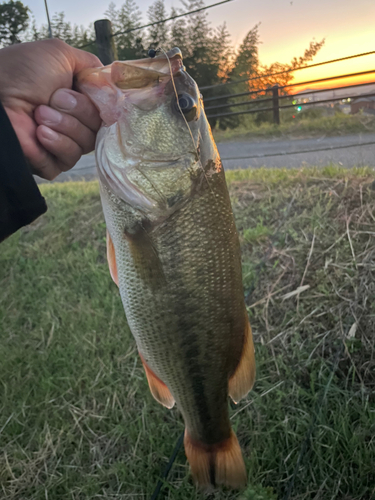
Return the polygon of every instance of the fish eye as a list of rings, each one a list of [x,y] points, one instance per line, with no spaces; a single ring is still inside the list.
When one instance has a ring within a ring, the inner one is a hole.
[[[197,113],[197,106],[195,100],[188,94],[182,94],[178,95],[178,107],[176,104],[176,108],[183,113],[188,121],[194,119]]]
[[[185,113],[189,112],[193,107],[194,107],[195,103],[192,97],[188,94],[183,94],[178,96],[178,100],[180,109]]]

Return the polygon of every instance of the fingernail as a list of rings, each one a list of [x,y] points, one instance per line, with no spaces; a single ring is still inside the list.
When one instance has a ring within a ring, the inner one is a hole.
[[[64,89],[57,90],[53,97],[53,104],[59,108],[63,110],[69,111],[73,109],[74,109],[77,104],[77,101],[75,97]]]
[[[40,128],[40,132],[43,137],[44,138],[50,141],[56,141],[58,138],[59,137],[57,133],[49,128],[45,126],[41,126]]]
[[[39,112],[41,119],[45,125],[50,126],[54,126],[58,125],[61,121],[62,117],[61,113],[49,107],[45,106],[41,106],[39,109]]]

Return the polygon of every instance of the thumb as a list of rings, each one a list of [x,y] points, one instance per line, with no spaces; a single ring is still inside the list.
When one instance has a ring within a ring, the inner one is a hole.
[[[101,62],[98,57],[93,54],[86,51],[70,47],[69,55],[70,65],[71,63],[72,72],[74,76],[82,70],[88,68],[94,68],[103,66]]]

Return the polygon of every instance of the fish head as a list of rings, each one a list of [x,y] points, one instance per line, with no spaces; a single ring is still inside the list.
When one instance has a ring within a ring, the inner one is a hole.
[[[219,158],[204,111],[202,97],[196,83],[185,70],[180,49],[174,48],[155,57],[129,61],[117,61],[108,66],[82,71],[77,78],[77,87],[93,101],[100,113],[103,125],[97,136],[96,155],[100,182],[119,198],[137,209],[155,214],[171,212],[191,194],[192,186],[208,165],[214,165],[219,168]]]

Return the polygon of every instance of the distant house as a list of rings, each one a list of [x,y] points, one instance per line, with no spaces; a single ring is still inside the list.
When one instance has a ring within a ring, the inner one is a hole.
[[[356,99],[351,102],[351,113],[353,114],[357,113],[361,110],[368,112],[372,114],[375,113],[375,96],[371,97],[365,97]]]
[[[311,103],[309,107],[315,106],[326,107],[333,107],[336,101],[334,100],[338,97],[340,97],[337,92],[333,90],[321,91],[318,93],[314,93],[314,89],[305,89],[305,90],[294,95],[298,105],[302,105],[307,103]],[[324,101],[322,103],[319,101]]]
[[[375,97],[360,97],[364,94],[375,94],[375,83],[370,83],[360,87],[350,86],[332,89],[317,89],[320,91],[315,94],[316,90],[308,88],[298,93],[294,94],[294,99],[299,106],[309,103],[309,107],[321,106],[327,109],[340,107],[344,113],[356,113],[363,108],[365,112],[375,114]]]

